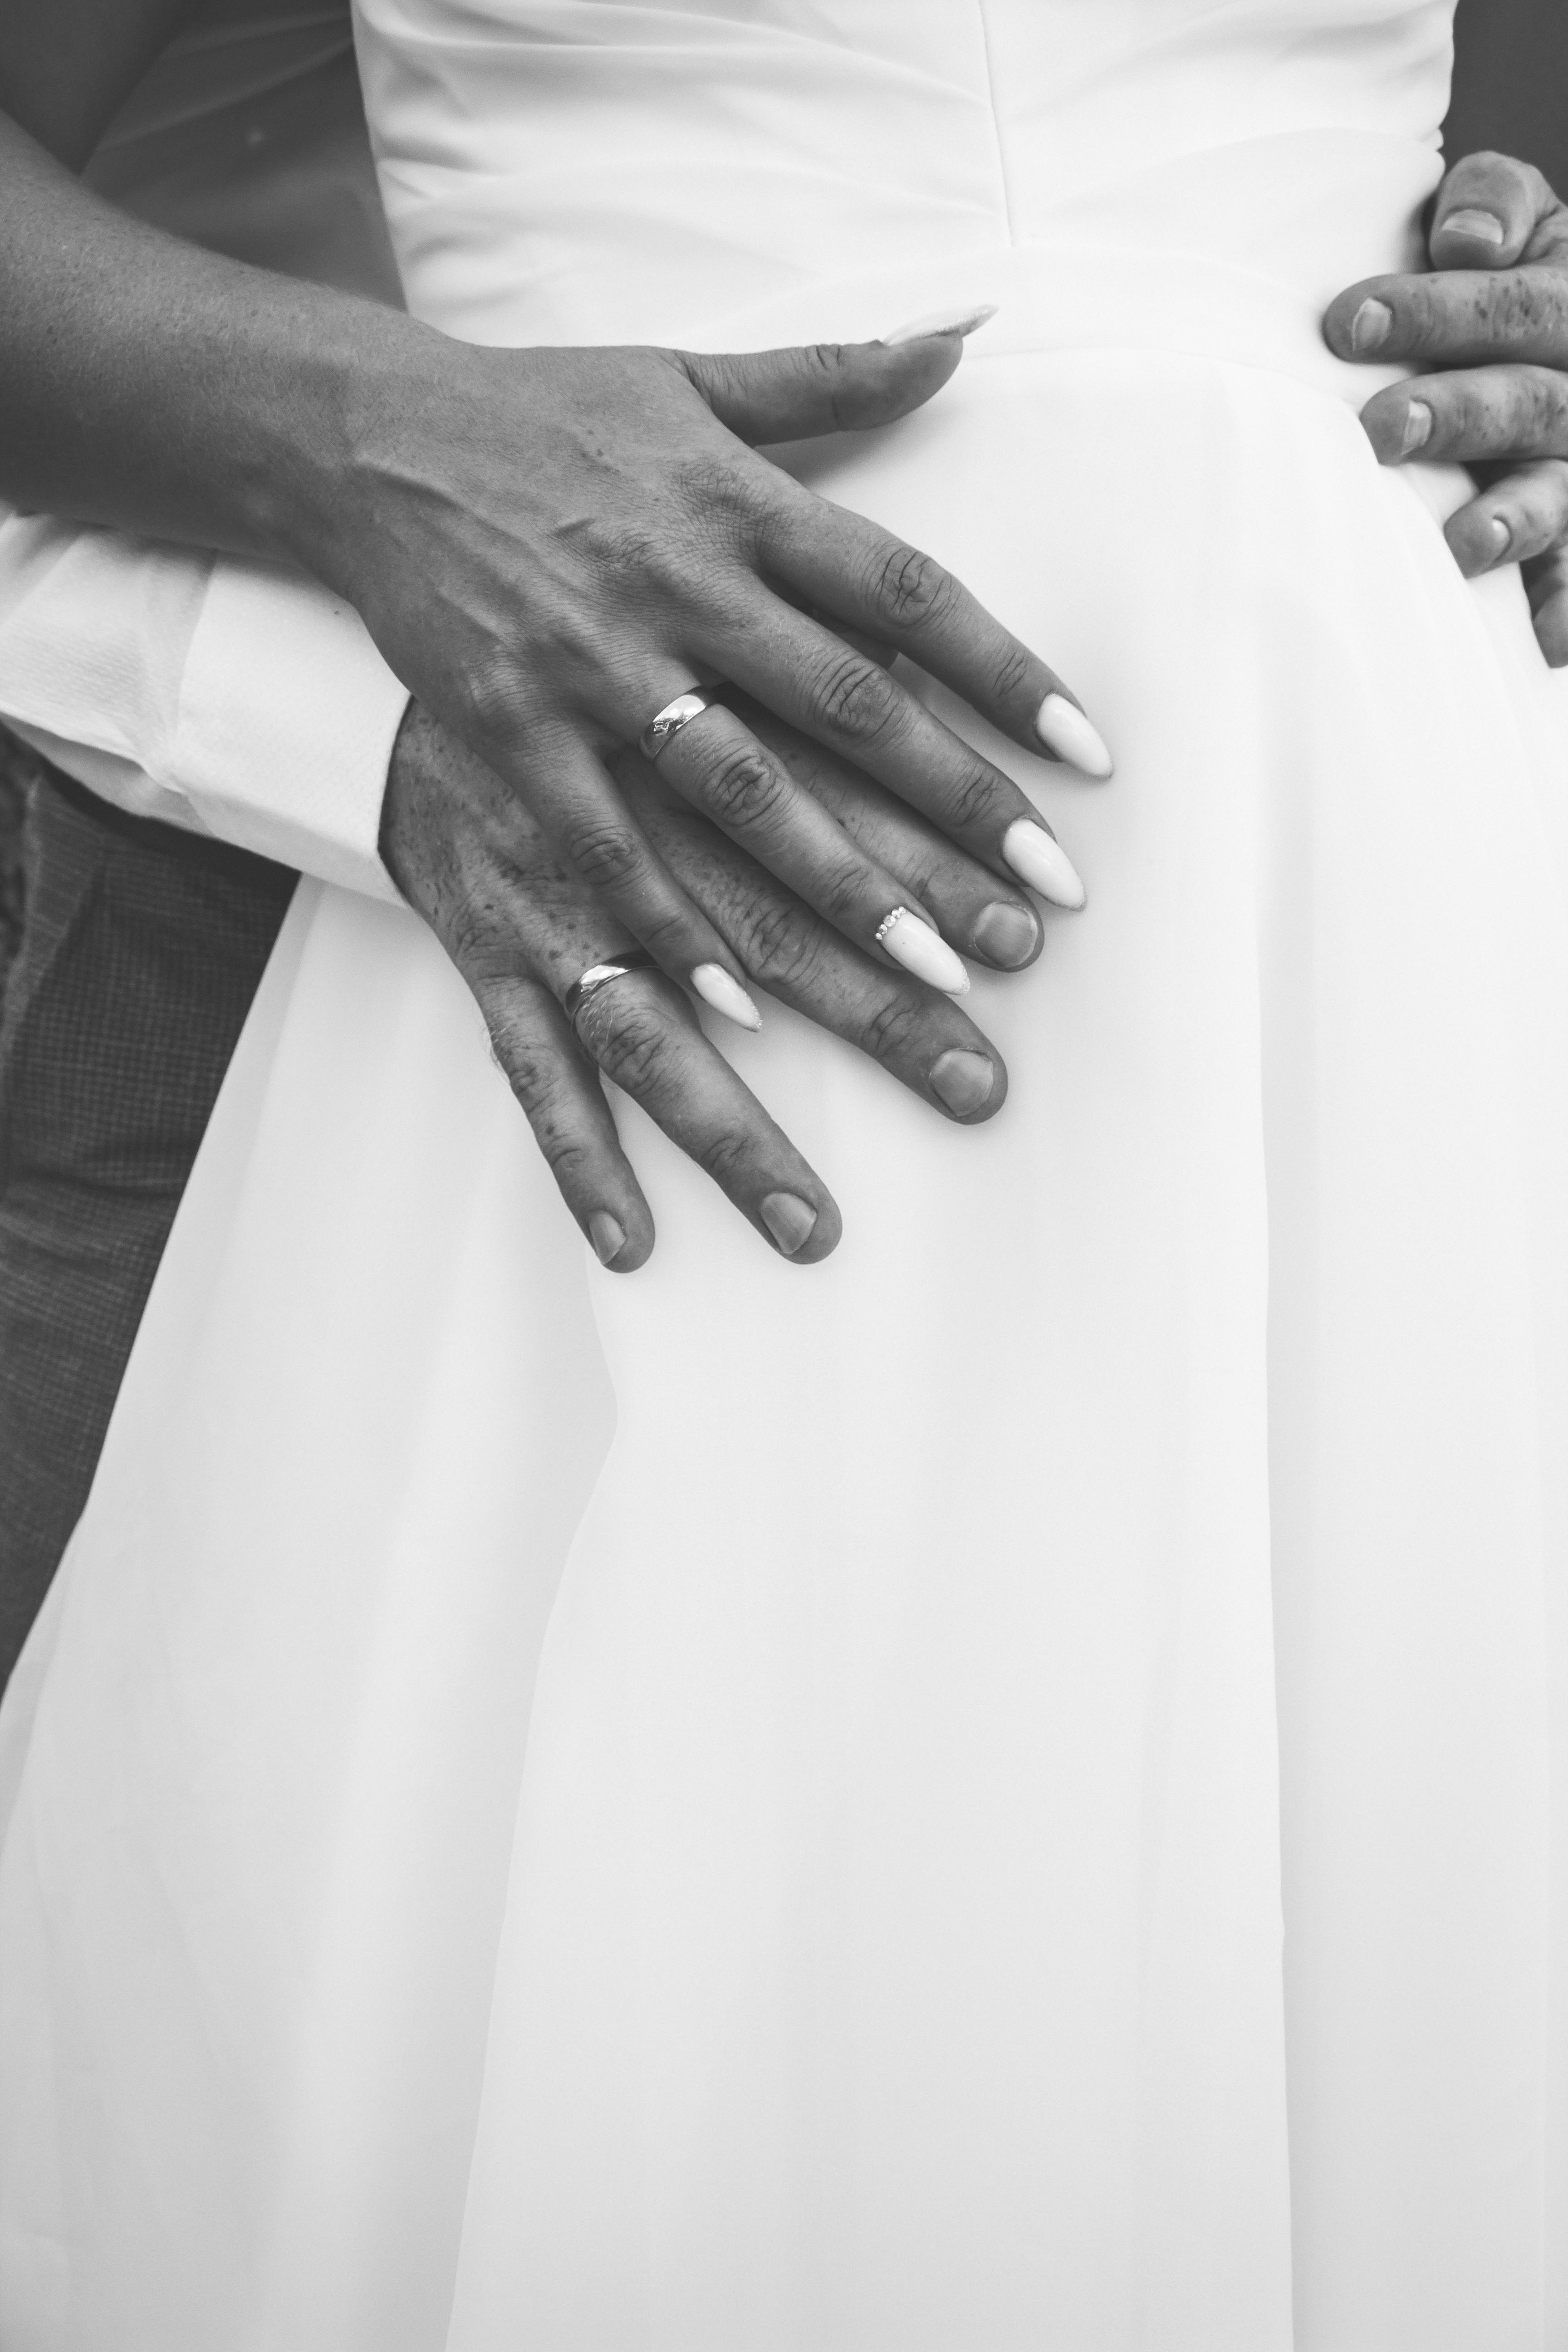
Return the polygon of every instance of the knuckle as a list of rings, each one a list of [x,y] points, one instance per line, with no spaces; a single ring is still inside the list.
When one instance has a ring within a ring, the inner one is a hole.
[[[492,645],[461,661],[458,675],[460,695],[469,717],[471,733],[482,741],[492,743],[514,734],[524,714],[526,697],[519,665],[514,656],[501,645]]]
[[[872,601],[879,614],[890,625],[909,630],[941,623],[952,611],[956,585],[942,566],[919,550],[900,545],[883,554],[872,585]]]
[[[700,781],[699,791],[703,806],[722,824],[738,829],[756,826],[777,815],[788,793],[787,779],[757,744],[743,744],[724,751]]]
[[[929,1018],[928,1009],[913,997],[900,992],[886,996],[866,1021],[863,1035],[865,1049],[880,1063],[893,1066],[909,1058]]]
[[[946,822],[950,828],[969,829],[984,824],[997,815],[1004,792],[1004,780],[983,761],[966,761],[945,794]]]
[[[731,1190],[749,1169],[753,1157],[753,1139],[742,1129],[726,1128],[710,1132],[694,1145],[694,1156],[705,1173],[726,1191]]]
[[[540,1149],[559,1186],[568,1200],[589,1189],[597,1166],[595,1156],[576,1129],[553,1115],[554,1105],[547,1103],[530,1111],[531,1125]]]
[[[769,478],[773,470],[759,461],[731,456],[721,450],[705,450],[682,461],[673,477],[681,506],[700,521],[704,539],[715,532],[732,545],[745,541],[758,515],[768,509]]]
[[[620,1002],[605,1002],[611,991],[590,998],[579,1016],[579,1032],[602,1067],[626,1093],[639,1097],[656,1088],[668,1067],[671,1045],[665,1018],[654,1004],[635,1001],[624,986],[615,992]]]
[[[851,854],[819,874],[813,885],[814,902],[822,915],[843,929],[863,908],[868,885],[868,869]]]
[[[1033,661],[1026,649],[1009,638],[991,663],[991,691],[995,700],[1001,703],[1009,703],[1020,696],[1029,686],[1033,676]]]
[[[788,901],[771,899],[751,909],[742,929],[745,964],[762,984],[782,993],[804,991],[815,978],[821,956],[821,940],[817,925],[805,907]]]
[[[644,857],[640,840],[629,827],[605,820],[584,823],[573,829],[567,845],[571,863],[583,883],[593,890],[611,895],[625,890],[636,881],[643,870]]]
[[[897,690],[885,672],[870,660],[847,646],[842,655],[831,657],[815,681],[812,698],[816,721],[837,734],[860,743],[873,742],[889,727],[897,708]]]

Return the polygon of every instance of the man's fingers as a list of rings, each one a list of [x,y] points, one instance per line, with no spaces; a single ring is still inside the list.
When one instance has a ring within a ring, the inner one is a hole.
[[[960,332],[928,333],[907,342],[808,345],[750,353],[710,355],[681,352],[670,354],[724,425],[752,446],[887,425],[923,404],[952,376],[963,353]]]
[[[649,811],[649,823],[668,859],[722,921],[750,974],[769,992],[882,1064],[901,1083],[952,1120],[976,1125],[994,1115],[1005,1098],[1008,1076],[998,1051],[954,1002],[865,957],[735,846],[679,805],[667,803]]]
[[[541,983],[518,972],[500,972],[470,982],[489,1031],[493,1054],[521,1106],[566,1204],[603,1264],[620,1274],[644,1265],[654,1245],[654,1224],[645,1197],[621,1146],[596,1071],[580,1046],[561,1008]]]
[[[1568,456],[1568,373],[1540,366],[1495,366],[1418,377],[1381,390],[1362,410],[1362,422],[1382,463],[1395,464],[1413,459],[1465,463]]]
[[[1535,166],[1500,153],[1484,151],[1461,159],[1445,177],[1435,201],[1427,247],[1438,269],[1510,267],[1525,254],[1539,226],[1552,219],[1558,207],[1553,190]]]
[[[758,1025],[731,951],[711,923],[677,885],[643,834],[605,768],[587,746],[562,728],[547,746],[520,744],[491,754],[491,766],[506,779],[526,772],[526,799],[582,882],[655,955],[665,971],[728,1008],[727,991],[693,977],[718,972],[736,993],[736,1015],[745,1026]]]
[[[1568,361],[1568,273],[1549,264],[1529,264],[1490,274],[1474,269],[1364,279],[1336,297],[1325,315],[1324,334],[1331,349],[1343,359],[1382,362],[1408,362],[1458,367],[1510,361],[1560,366]]]
[[[1522,574],[1531,606],[1535,635],[1549,666],[1568,667],[1568,551],[1560,548],[1524,564]]]
[[[1568,538],[1568,463],[1551,458],[1503,475],[1447,520],[1444,532],[1461,571],[1469,578],[1501,565],[1526,562],[1553,549]]]
[[[840,1212],[818,1177],[744,1084],[703,1036],[684,996],[656,974],[637,971],[596,990],[583,1002],[575,1019],[577,1036],[605,1074],[642,1106],[679,1147],[707,1172],[777,1253],[798,1265],[817,1263],[836,1246],[841,1232]]]

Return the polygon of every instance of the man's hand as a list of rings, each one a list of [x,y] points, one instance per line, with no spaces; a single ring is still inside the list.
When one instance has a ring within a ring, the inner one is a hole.
[[[1549,664],[1568,666],[1568,211],[1536,169],[1505,156],[1486,152],[1463,159],[1446,177],[1436,198],[1428,241],[1433,274],[1388,276],[1362,281],[1337,297],[1325,317],[1325,338],[1342,358],[1439,368],[1377,393],[1363,410],[1363,422],[1382,461],[1452,460],[1473,466],[1482,488],[1445,526],[1448,543],[1467,577],[1504,564],[1521,563],[1538,639]]]
[[[698,1027],[686,997],[658,972],[637,971],[591,994],[570,1022],[563,1006],[572,985],[590,965],[613,961],[632,943],[626,929],[578,878],[496,775],[415,703],[399,733],[384,810],[383,850],[390,870],[463,973],[486,1019],[493,1047],[571,1210],[604,1264],[621,1273],[644,1264],[654,1244],[653,1217],[617,1137],[599,1072],[637,1099],[782,1255],[805,1265],[826,1257],[839,1238],[839,1213],[819,1178]],[[758,985],[863,1050],[951,1119],[979,1124],[1002,1106],[1007,1081],[999,1055],[951,999],[861,951],[672,793],[632,754],[616,761],[617,780],[662,859],[721,931],[740,969]],[[973,952],[1004,968],[1030,962],[1042,940],[1038,919],[1022,895],[1003,887],[889,797],[868,793],[828,757],[758,716],[773,735],[778,754],[900,877],[904,895],[927,904]]]

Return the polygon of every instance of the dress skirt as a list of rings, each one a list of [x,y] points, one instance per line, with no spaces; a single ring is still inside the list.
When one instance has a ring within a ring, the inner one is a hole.
[[[632,1279],[602,1273],[570,1229],[459,980],[412,915],[309,886],[291,908],[160,1273],[90,1504],[0,1722],[8,1825],[0,1863],[0,2309],[6,2352],[1563,2352],[1568,2295],[1568,705],[1534,646],[1518,575],[1462,582],[1439,530],[1459,478],[1380,471],[1344,386],[1272,358],[1062,336],[1048,348],[976,343],[940,399],[892,430],[794,453],[814,486],[931,548],[1072,682],[1118,756],[1108,785],[1036,761],[921,688],[1037,797],[1089,887],[1023,978],[975,973],[972,1005],[1011,1071],[1003,1115],[961,1131],[784,1009],[717,1040],[836,1191],[846,1235],[821,1268],[779,1261],[634,1108],[616,1114],[659,1223],[654,1260]]]

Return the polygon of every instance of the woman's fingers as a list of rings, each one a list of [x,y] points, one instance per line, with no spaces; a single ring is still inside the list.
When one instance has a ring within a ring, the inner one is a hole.
[[[1002,971],[1019,971],[1035,961],[1044,942],[1044,929],[1032,903],[1021,889],[1005,883],[918,815],[888,790],[744,698],[737,698],[738,711],[800,786],[820,803],[845,831],[931,913],[942,935],[961,953]]]
[[[1525,562],[1561,544],[1568,534],[1568,462],[1549,458],[1504,475],[1448,520],[1444,532],[1463,573],[1472,577],[1500,565]]]
[[[1381,461],[1388,465],[1412,460],[1468,463],[1568,456],[1568,373],[1552,366],[1512,365],[1463,369],[1414,379],[1379,391],[1362,410],[1362,422]]]
[[[841,825],[816,796],[801,788],[784,763],[757,739],[744,720],[721,704],[713,704],[673,738],[657,759],[658,776],[765,866],[772,873],[867,950],[893,958],[951,992],[964,993],[970,982],[961,961],[910,908],[910,891]]]
[[[962,356],[962,336],[984,320],[973,314],[897,343],[819,344],[721,356],[673,352],[668,356],[694,385],[721,424],[751,446],[888,425],[924,403],[952,376]]]
[[[1056,672],[991,615],[962,582],[932,558],[864,518],[797,488],[769,513],[762,551],[765,569],[801,598],[894,646],[952,689],[1011,739],[1038,754],[1065,761],[1099,778],[1111,774],[1111,757],[1097,730]],[[771,692],[762,698],[779,708]]]
[[[778,1254],[798,1264],[816,1264],[831,1252],[841,1234],[837,1205],[805,1159],[699,1029],[686,998],[658,974],[635,971],[596,990],[583,1001],[575,1015],[576,1036],[602,1070],[630,1096],[712,1180]]]
[[[748,972],[773,996],[880,1063],[901,1083],[952,1120],[976,1125],[994,1115],[1006,1097],[1007,1076],[1000,1054],[955,1002],[866,957],[739,849],[679,804],[663,803],[648,810],[648,823],[668,859],[721,921]]]
[[[880,665],[781,600],[758,593],[740,602],[731,633],[710,656],[743,692],[897,793],[976,858],[1068,908],[1084,904],[1083,885],[1054,835],[1017,784],[947,728]]]
[[[539,982],[517,971],[485,974],[470,982],[489,1032],[492,1051],[522,1108],[566,1204],[603,1264],[617,1273],[634,1271],[646,1262],[655,1243],[654,1221],[634,1171],[622,1149],[596,1069],[582,1050],[560,1006]]]

